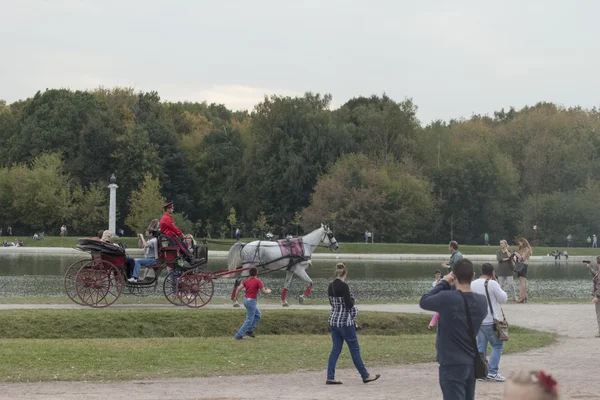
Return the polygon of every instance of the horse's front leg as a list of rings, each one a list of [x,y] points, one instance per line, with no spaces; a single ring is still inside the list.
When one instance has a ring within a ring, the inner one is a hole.
[[[306,272],[306,268],[312,264],[310,260],[297,265],[293,272],[300,277],[304,281],[308,283],[308,285],[305,290],[303,294],[299,296],[298,300],[300,304],[303,304],[305,299],[310,295],[312,288],[313,283],[311,279]]]
[[[232,288],[231,300],[233,304],[233,307],[240,307],[240,304],[238,303],[237,296],[238,298],[237,288],[240,284],[241,282],[241,278],[237,278],[234,283],[233,290]]]
[[[281,299],[281,303],[283,307],[289,307],[289,305],[286,300],[286,299],[288,288],[292,280],[294,273],[291,271],[287,271],[283,290],[282,288]]]

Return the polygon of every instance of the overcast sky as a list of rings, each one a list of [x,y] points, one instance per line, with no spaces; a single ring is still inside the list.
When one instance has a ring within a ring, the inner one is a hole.
[[[332,94],[335,107],[356,96],[386,93],[396,100],[412,98],[419,108],[418,118],[425,124],[432,120],[469,117],[474,113],[491,114],[502,107],[532,105],[539,101],[551,101],[568,107],[578,105],[588,108],[598,105],[600,62],[598,43],[600,39],[600,2],[591,0],[554,1],[522,0],[486,1],[455,0],[386,1],[320,0],[168,1],[130,0],[66,1],[0,0],[0,98],[10,102],[32,96],[36,91],[50,88],[93,89],[97,87],[132,86],[139,90],[157,90],[164,100],[221,102],[234,109],[250,109],[267,94],[300,95],[307,91]]]

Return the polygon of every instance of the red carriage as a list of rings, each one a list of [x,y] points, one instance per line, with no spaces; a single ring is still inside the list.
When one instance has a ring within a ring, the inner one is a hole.
[[[71,265],[66,272],[64,281],[66,294],[74,303],[98,308],[110,306],[125,292],[137,296],[146,296],[156,291],[162,276],[166,275],[162,283],[163,294],[173,305],[185,305],[191,307],[202,307],[212,299],[214,292],[214,280],[220,273],[205,272],[203,268],[207,260],[206,246],[202,246],[200,253],[196,255],[198,260],[192,268],[189,263],[185,262],[179,246],[172,238],[161,234],[158,238],[158,257],[154,265],[146,266],[144,276],[136,282],[129,282],[127,279],[130,273],[132,259],[128,257],[123,247],[97,239],[80,239],[76,249],[90,253],[91,258],[78,261]]]

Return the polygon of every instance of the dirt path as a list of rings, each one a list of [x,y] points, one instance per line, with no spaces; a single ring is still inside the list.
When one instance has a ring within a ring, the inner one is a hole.
[[[230,400],[236,399],[279,399],[292,400],[345,398],[366,399],[441,399],[437,376],[437,365],[432,363],[396,367],[370,368],[371,372],[382,374],[382,378],[376,383],[364,385],[354,369],[339,370],[336,377],[344,381],[342,386],[324,386],[325,370],[315,372],[297,372],[292,374],[254,375],[235,377],[220,377],[99,383],[73,382],[48,382],[24,384],[0,384],[0,399],[32,399],[36,400],[63,399],[73,400],[78,399],[126,400],[137,399],[159,400],[174,399],[180,400],[193,399]],[[560,335],[558,343],[552,346],[524,353],[502,356],[500,371],[504,375],[518,369],[543,368],[558,379],[564,399],[597,399],[600,392],[600,384],[596,378],[598,361],[600,357],[600,339],[593,338],[597,328],[593,306],[589,304],[534,304],[518,305],[510,304],[505,307],[507,318],[512,324],[555,332]],[[477,399],[502,399],[503,383],[477,383]],[[416,305],[387,305],[363,305],[360,309],[396,312],[422,312]],[[263,308],[279,308],[274,305],[263,305]],[[325,306],[318,306],[314,309],[329,308]],[[25,308],[36,308],[33,304]]]

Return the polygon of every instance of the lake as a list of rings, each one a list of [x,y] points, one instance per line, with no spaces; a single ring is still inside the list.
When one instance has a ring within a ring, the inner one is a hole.
[[[418,300],[420,296],[431,288],[435,271],[439,266],[439,262],[359,261],[348,261],[349,276],[348,281],[357,299],[368,301]],[[63,283],[63,274],[74,261],[90,258],[83,252],[81,256],[28,254],[0,254],[0,298],[17,297],[65,297]],[[591,297],[591,280],[588,270],[581,262],[563,262],[557,263],[528,265],[529,298],[584,298]],[[307,271],[313,280],[313,288],[311,298],[325,300],[327,287],[333,272],[335,261],[329,260],[313,260],[313,264]],[[283,284],[285,273],[278,271],[262,276],[265,285],[273,289],[273,297],[278,298]],[[215,281],[215,297],[220,298],[229,298],[233,284],[233,280],[220,278]],[[288,293],[288,299],[293,300],[304,291],[305,285],[299,278],[294,277]],[[227,269],[226,258],[214,258],[209,261],[208,269],[212,271]],[[156,297],[162,297],[159,287]]]

